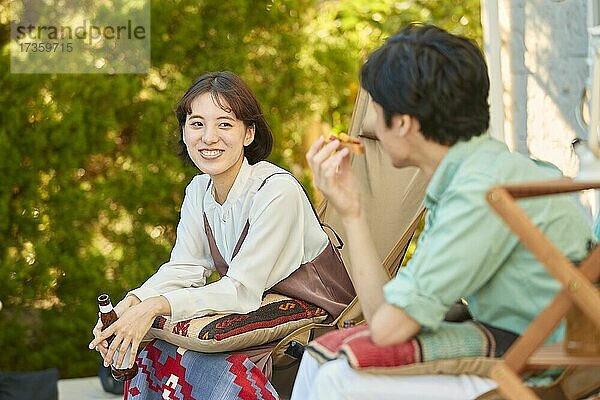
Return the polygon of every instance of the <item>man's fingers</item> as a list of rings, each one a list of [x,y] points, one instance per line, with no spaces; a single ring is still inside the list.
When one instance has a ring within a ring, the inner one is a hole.
[[[309,160],[318,152],[323,145],[324,141],[323,137],[319,136],[317,140],[313,143],[309,149],[306,154],[306,159]]]
[[[338,140],[332,140],[332,141],[324,145],[317,153],[313,155],[312,159],[315,164],[320,164],[324,161],[328,159],[331,155],[335,153],[338,148],[341,144]]]
[[[339,141],[335,140],[322,146],[315,152],[310,155],[310,157],[307,153],[307,159],[310,166],[313,171],[318,173],[319,168],[321,163],[325,160],[332,154],[334,153],[340,144]],[[320,138],[320,142],[324,139]]]
[[[340,166],[343,160],[349,153],[349,149],[346,147],[342,147],[342,149],[330,156],[325,160],[321,164],[321,172],[323,177],[329,180],[335,177],[340,169]],[[325,182],[326,184],[330,184],[330,182]]]

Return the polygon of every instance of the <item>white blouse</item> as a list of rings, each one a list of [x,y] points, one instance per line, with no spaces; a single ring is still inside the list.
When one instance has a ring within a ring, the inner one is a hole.
[[[209,176],[205,174],[194,177],[186,189],[177,230],[177,238],[169,260],[140,287],[130,292],[142,300],[150,297],[162,295],[168,300],[171,308],[171,321],[176,322],[216,312],[228,312],[245,313],[255,310],[260,306],[263,292],[288,276],[302,264],[312,260],[324,250],[328,243],[328,239],[315,216],[310,203],[298,182],[286,171],[270,163],[263,161],[250,166],[245,159],[225,202],[221,205],[215,201]],[[220,253],[229,266],[227,275],[212,284],[205,285],[207,277],[215,270],[203,221],[203,211],[207,217]],[[231,255],[248,220],[250,226],[246,239],[233,260]],[[265,179],[273,173],[287,173],[271,176],[262,188],[258,190]]]

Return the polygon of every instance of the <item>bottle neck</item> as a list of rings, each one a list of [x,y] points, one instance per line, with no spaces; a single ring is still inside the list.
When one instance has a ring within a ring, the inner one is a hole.
[[[99,305],[99,309],[101,313],[108,313],[112,311],[113,309],[113,307],[110,301],[109,300],[108,304],[104,305]]]

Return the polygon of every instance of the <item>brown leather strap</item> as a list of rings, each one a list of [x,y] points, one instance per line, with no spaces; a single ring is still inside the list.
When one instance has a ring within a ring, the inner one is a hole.
[[[213,233],[205,213],[203,213],[204,223],[205,230],[207,237],[212,258],[216,269],[222,277],[227,273],[229,266],[223,258],[216,244]]]
[[[232,254],[232,260],[236,256],[240,249],[248,233],[250,226],[250,225],[249,221],[246,221],[246,223],[238,240]]]

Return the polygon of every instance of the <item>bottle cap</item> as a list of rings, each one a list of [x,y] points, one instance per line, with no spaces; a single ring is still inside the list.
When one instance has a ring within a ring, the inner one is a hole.
[[[100,294],[97,299],[99,304],[102,305],[108,305],[110,302],[110,297],[107,295],[109,294]]]

